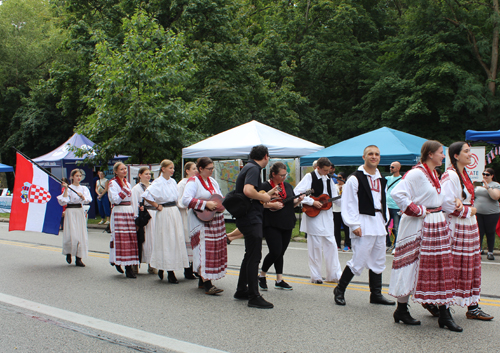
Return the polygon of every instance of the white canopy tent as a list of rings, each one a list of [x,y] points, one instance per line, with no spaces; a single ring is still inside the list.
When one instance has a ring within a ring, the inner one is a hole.
[[[269,153],[272,158],[301,157],[320,150],[324,147],[281,131],[261,123],[254,120],[239,126],[213,136],[188,147],[182,149],[182,158],[192,158],[207,157],[219,159],[225,158],[238,159],[247,159],[252,147],[261,144],[269,148]]]

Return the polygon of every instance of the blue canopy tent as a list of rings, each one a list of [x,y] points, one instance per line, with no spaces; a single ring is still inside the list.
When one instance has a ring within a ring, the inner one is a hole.
[[[466,141],[481,141],[492,144],[496,145],[500,145],[500,130],[496,131],[481,131],[467,130],[466,133]]]
[[[14,172],[14,168],[11,166],[10,166],[0,163],[0,172]]]
[[[381,158],[380,165],[389,165],[396,160],[403,165],[415,165],[420,157],[420,151],[423,143],[428,140],[423,138],[393,129],[385,127],[354,137],[300,158],[300,166],[310,166],[316,160],[321,157],[327,157],[334,165],[360,165],[364,163],[362,157],[364,148],[369,145],[375,145],[379,147],[381,154]]]

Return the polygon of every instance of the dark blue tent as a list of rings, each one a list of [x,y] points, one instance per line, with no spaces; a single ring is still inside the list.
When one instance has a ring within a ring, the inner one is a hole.
[[[375,145],[380,148],[381,156],[380,165],[389,165],[396,160],[403,165],[415,165],[420,157],[420,151],[423,143],[428,140],[423,138],[393,129],[384,127],[341,142],[316,152],[300,158],[300,166],[310,166],[316,160],[321,157],[327,157],[330,161],[336,165],[360,165],[364,163],[362,157],[364,148],[369,145]]]
[[[10,166],[0,163],[0,172],[14,172],[14,168],[11,166]]]
[[[496,131],[481,131],[467,130],[466,133],[466,141],[481,141],[492,144],[496,145],[500,145],[500,130]]]

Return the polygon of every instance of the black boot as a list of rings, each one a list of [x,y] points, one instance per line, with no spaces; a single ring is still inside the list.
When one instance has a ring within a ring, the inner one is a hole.
[[[125,266],[125,271],[127,279],[128,278],[136,278],[136,276],[133,270],[132,266]]]
[[[437,306],[433,304],[429,304],[425,303],[421,305],[423,306],[422,307],[430,312],[433,317],[439,317],[439,310]]]
[[[420,321],[413,318],[410,314],[408,310],[408,306],[407,303],[402,303],[398,302],[398,306],[393,315],[395,322],[398,323],[401,321],[406,324],[409,325],[420,325],[421,323]]]
[[[164,270],[158,270],[158,275],[161,281],[162,279],[163,281]]]
[[[345,299],[344,296],[345,291],[348,285],[354,276],[354,275],[349,267],[350,266],[346,266],[338,283],[333,292],[334,296],[335,303],[338,305],[346,305]]]
[[[168,275],[167,278],[169,283],[177,284],[179,283],[175,275],[174,271],[167,271]]]
[[[120,273],[123,274],[124,272],[121,266],[119,265],[115,265],[116,270]]]
[[[71,254],[67,254],[66,256],[66,260],[68,264],[71,264],[72,260],[72,258]]]
[[[85,267],[85,265],[82,261],[81,258],[77,257],[76,258],[75,265],[79,267]]]
[[[204,287],[204,283],[202,277],[199,277],[198,280],[198,287],[199,289],[203,289]]]
[[[462,328],[455,323],[451,315],[450,310],[448,307],[447,309],[445,305],[441,305],[443,306],[439,306],[439,310],[440,314],[438,321],[439,327],[441,328],[448,327],[449,330],[457,332],[462,332],[463,330]]]
[[[193,267],[192,263],[190,263],[190,267],[184,269],[184,275],[185,279],[193,280],[197,279],[196,278],[193,273]]]
[[[376,304],[387,305],[395,305],[394,301],[387,300],[381,293],[382,285],[382,274],[377,274],[370,270],[369,271],[369,285],[371,294],[370,295],[370,303]]]

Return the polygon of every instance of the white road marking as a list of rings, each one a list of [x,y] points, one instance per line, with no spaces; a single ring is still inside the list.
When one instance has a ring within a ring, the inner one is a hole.
[[[0,302],[23,308],[28,310],[47,315],[63,320],[87,327],[148,344],[154,346],[182,353],[220,353],[225,351],[210,348],[187,342],[182,341],[164,336],[129,327],[80,314],[57,308],[34,302],[5,294],[0,293]]]

